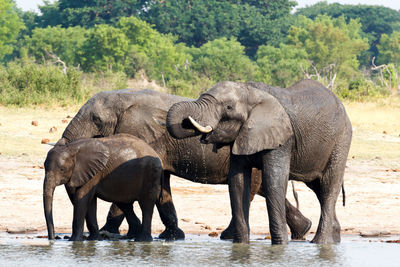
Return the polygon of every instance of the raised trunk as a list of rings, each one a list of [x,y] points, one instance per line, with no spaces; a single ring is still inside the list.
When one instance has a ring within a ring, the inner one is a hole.
[[[174,138],[181,139],[189,137],[198,135],[199,134],[193,127],[191,123],[187,117],[196,112],[197,108],[195,104],[189,101],[181,102],[175,104],[169,109],[166,120],[167,124],[167,130]]]
[[[204,97],[194,101],[186,101],[177,103],[172,106],[169,110],[167,116],[167,129],[171,136],[176,138],[181,139],[202,134],[211,132],[217,121],[213,115],[213,111],[214,107],[213,103],[209,103],[214,100]]]
[[[55,186],[54,182],[50,181],[46,175],[44,182],[43,191],[43,195],[44,211],[46,222],[48,234],[48,239],[52,240],[53,239],[55,238],[54,229],[53,217],[52,210],[53,198],[55,187]]]

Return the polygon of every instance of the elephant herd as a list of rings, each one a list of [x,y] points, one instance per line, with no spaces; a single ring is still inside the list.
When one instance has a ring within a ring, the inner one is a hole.
[[[74,208],[71,240],[82,240],[85,219],[89,233],[89,239],[98,239],[100,230],[116,233],[123,219],[127,219],[129,227],[128,237],[140,241],[151,241],[151,221],[155,204],[165,229],[158,238],[170,240],[184,239],[185,234],[178,226],[178,220],[171,193],[170,176],[174,175],[194,182],[212,184],[228,184],[232,213],[230,224],[221,234],[221,239],[231,239],[235,242],[249,243],[249,206],[255,194],[263,196],[266,200],[272,245],[288,243],[287,224],[290,229],[292,239],[303,238],[311,226],[311,222],[285,198],[288,180],[302,181],[315,192],[321,207],[320,221],[312,243],[331,243],[340,242],[340,225],[335,213],[335,205],[343,183],[345,165],[351,141],[352,129],[343,105],[334,94],[319,83],[311,80],[303,80],[286,89],[273,87],[260,83],[219,82],[195,100],[150,90],[135,91],[128,89],[98,93],[86,102],[67,126],[61,138],[48,153],[45,163],[45,176],[43,190],[43,201],[49,239],[54,239],[54,225],[52,217],[52,201],[55,187],[63,183]],[[96,215],[96,198],[112,202],[106,224],[99,230]],[[142,222],[138,219],[133,210],[133,204],[137,200],[142,211]]]

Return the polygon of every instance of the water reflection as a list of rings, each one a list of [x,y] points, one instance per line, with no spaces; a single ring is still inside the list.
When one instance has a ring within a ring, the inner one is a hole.
[[[243,244],[234,243],[232,246],[230,258],[230,262],[234,264],[236,263],[237,264],[245,265],[250,264],[251,252],[251,246],[247,244]]]
[[[336,249],[336,245],[332,245],[328,244],[326,245],[317,245],[319,250],[319,257],[320,259],[328,261],[332,263],[337,263],[337,254],[335,250]]]
[[[190,236],[185,241],[167,242],[157,240],[151,243],[139,243],[128,241],[99,241],[71,242],[60,240],[50,242],[38,239],[31,240],[9,239],[0,238],[0,266],[30,266],[34,265],[47,266],[71,266],[82,263],[86,266],[119,266],[123,265],[150,266],[169,266],[173,265],[192,266],[235,266],[254,265],[295,266],[400,266],[400,259],[398,255],[400,245],[377,242],[357,242],[353,241],[332,245],[318,245],[305,242],[291,242],[287,245],[281,245],[272,246],[269,241],[252,240],[249,244],[237,244],[206,237]]]
[[[273,245],[275,246],[270,246],[268,250],[266,251],[265,258],[268,259],[269,262],[279,262],[283,260],[283,257],[285,253],[285,249],[287,248],[287,245]]]
[[[96,256],[96,242],[98,241],[75,242],[72,242],[64,241],[65,242],[71,243],[70,250],[70,255],[75,258],[89,257],[93,257]]]

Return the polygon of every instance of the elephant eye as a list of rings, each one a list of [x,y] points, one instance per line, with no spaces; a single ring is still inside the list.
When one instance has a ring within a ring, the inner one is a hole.
[[[101,119],[97,116],[93,116],[93,121],[96,123],[101,123]]]
[[[230,106],[229,104],[226,108],[229,110],[233,109],[232,108],[231,104]]]

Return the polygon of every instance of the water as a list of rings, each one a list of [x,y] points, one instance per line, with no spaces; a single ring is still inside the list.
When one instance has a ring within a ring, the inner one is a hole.
[[[270,240],[261,240],[253,236],[249,245],[237,244],[206,236],[188,235],[185,241],[167,242],[156,240],[151,243],[137,243],[130,241],[99,241],[71,242],[64,240],[49,241],[45,239],[40,239],[33,236],[0,234],[0,266],[74,266],[78,265],[93,266],[125,266],[130,265],[143,266],[257,266],[270,264],[276,266],[400,266],[400,244],[386,243],[379,239],[364,239],[353,236],[342,236],[342,243],[334,245],[318,245],[307,242],[291,242],[286,246],[271,246]],[[399,239],[398,235],[389,239]]]

